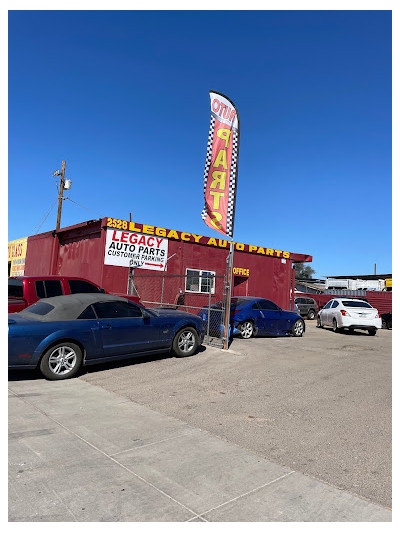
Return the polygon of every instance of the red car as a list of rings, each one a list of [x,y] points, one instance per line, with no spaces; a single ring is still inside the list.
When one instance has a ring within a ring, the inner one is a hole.
[[[56,296],[80,293],[107,293],[104,289],[89,281],[83,278],[70,276],[23,276],[19,277],[8,277],[8,313],[18,312],[33,304],[40,299]],[[131,295],[127,295],[117,294],[136,303],[140,303],[139,297]]]

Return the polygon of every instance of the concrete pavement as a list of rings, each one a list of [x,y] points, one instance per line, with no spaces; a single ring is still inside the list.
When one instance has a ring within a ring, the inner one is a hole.
[[[140,521],[176,521],[245,522],[338,521],[391,522],[391,511],[292,470],[266,460],[253,453],[176,419],[162,414],[78,379],[52,383],[41,378],[9,381],[9,521]]]
[[[170,354],[84,367],[80,379],[165,415],[178,419],[275,463],[282,465],[384,507],[392,507],[392,462],[391,458],[392,412],[392,398],[391,331],[385,330],[372,337],[367,334],[337,334],[327,329],[321,330],[308,322],[306,335],[301,338],[290,337],[235,339],[229,350],[220,350],[208,346],[191,358],[173,358]]]

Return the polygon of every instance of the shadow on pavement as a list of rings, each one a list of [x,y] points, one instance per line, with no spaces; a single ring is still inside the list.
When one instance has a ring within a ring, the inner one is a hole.
[[[38,369],[29,370],[13,369],[8,369],[8,382],[19,381],[27,381],[31,380],[44,379],[43,375],[42,375]]]
[[[166,351],[165,353],[135,357],[129,359],[110,361],[81,367],[75,377],[79,377],[83,375],[99,372],[110,369],[121,368],[134,365],[150,363],[151,362],[164,360],[174,357],[174,355]],[[8,382],[29,380],[46,379],[38,369],[29,370],[19,369],[9,369],[8,374]],[[205,346],[201,345],[193,356],[194,357],[198,354],[203,352],[207,349]]]
[[[370,336],[367,331],[359,330],[345,330],[347,329],[336,331],[338,332],[334,332],[332,328],[326,327],[322,328],[318,328],[324,330],[332,334],[346,335],[357,336]]]
[[[91,374],[97,372],[99,372],[110,369],[123,368],[128,366],[139,365],[148,363],[156,361],[160,361],[171,358],[175,357],[172,353],[167,352],[165,353],[136,357],[135,358],[116,361],[110,361],[93,365],[89,365],[81,368],[78,373],[77,377],[87,374]],[[198,349],[196,353],[192,357],[196,357],[196,355],[206,350],[205,346],[201,345]]]

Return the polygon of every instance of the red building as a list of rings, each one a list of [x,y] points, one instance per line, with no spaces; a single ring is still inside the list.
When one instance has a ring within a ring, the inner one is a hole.
[[[181,290],[185,293],[186,305],[206,305],[210,293],[205,276],[212,274],[218,277],[211,289],[213,300],[222,298],[223,282],[216,282],[225,275],[229,244],[227,240],[110,218],[105,218],[86,222],[65,228],[28,237],[25,270],[25,275],[72,275],[87,278],[113,293],[127,293],[130,266],[139,267],[135,269],[134,280],[143,301],[158,302],[162,291],[166,295],[162,301],[171,303],[171,298]],[[248,295],[269,298],[285,309],[289,309],[291,289],[294,285],[293,262],[311,262],[312,256],[259,246],[235,242],[234,247],[233,296]]]

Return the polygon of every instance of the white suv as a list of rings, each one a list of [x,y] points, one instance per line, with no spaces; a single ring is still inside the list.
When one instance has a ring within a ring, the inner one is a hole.
[[[377,330],[382,328],[382,322],[378,310],[372,307],[368,302],[357,299],[344,298],[336,298],[331,300],[319,311],[317,319],[317,327],[332,326],[335,332],[342,330],[343,328],[367,330],[369,335],[375,335]]]

